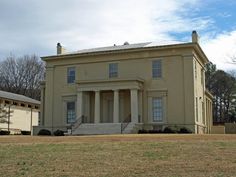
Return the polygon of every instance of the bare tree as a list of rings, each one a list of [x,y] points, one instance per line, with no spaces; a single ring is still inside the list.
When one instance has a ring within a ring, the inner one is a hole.
[[[20,94],[36,99],[40,100],[40,81],[44,79],[45,67],[44,62],[40,60],[40,58],[35,55],[26,55],[22,57],[18,57],[18,58],[12,55],[8,57],[5,60],[0,63],[0,89],[6,91],[14,93]]]

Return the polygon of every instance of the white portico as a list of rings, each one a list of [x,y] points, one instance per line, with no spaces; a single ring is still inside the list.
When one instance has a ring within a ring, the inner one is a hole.
[[[125,119],[130,118],[132,123],[137,123],[141,121],[142,113],[142,93],[143,79],[114,79],[112,80],[105,80],[83,81],[77,81],[78,86],[77,93],[77,118],[81,117],[83,116],[85,120],[81,121],[84,123],[96,123],[94,124],[103,123],[119,123],[124,121]]]

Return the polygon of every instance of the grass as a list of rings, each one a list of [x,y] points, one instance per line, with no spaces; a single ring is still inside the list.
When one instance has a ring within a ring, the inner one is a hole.
[[[5,136],[0,136],[0,176],[58,176],[65,177],[70,176],[93,177],[134,177],[138,176],[147,177],[161,176],[174,177],[195,176],[199,177],[203,176],[212,177],[236,176],[236,135],[113,135],[109,136],[57,137]]]

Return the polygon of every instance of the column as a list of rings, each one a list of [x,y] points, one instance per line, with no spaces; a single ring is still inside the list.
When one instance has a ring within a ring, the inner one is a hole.
[[[41,89],[41,98],[40,113],[40,125],[38,126],[43,126],[44,124],[44,120],[45,108],[44,110],[45,106],[45,81],[43,81],[40,83]]]
[[[94,123],[100,123],[100,91],[95,91],[95,104],[94,119]]]
[[[138,123],[138,90],[136,89],[132,89],[130,90],[131,104],[131,122],[136,123]]]
[[[83,116],[83,92],[82,91],[78,91],[77,94],[77,119]]]
[[[51,131],[53,131],[54,121],[54,112],[53,114],[54,108],[54,84],[53,86],[54,80],[54,67],[52,66],[47,66],[46,69],[46,75],[45,92],[45,97],[44,104],[45,102],[44,109],[44,126],[52,128],[51,129]]]
[[[114,90],[114,102],[113,107],[114,105],[113,110],[113,123],[118,123],[119,121],[119,90]]]
[[[138,91],[138,109],[139,113],[138,118],[139,123],[143,122],[142,118],[143,116],[143,111],[142,113],[143,107],[143,103],[142,105],[143,100],[143,96],[142,91]]]

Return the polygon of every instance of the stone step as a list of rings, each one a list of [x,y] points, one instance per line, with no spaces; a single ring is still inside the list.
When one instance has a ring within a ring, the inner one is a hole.
[[[125,129],[123,130],[123,134],[128,134],[132,133],[133,128],[135,127],[135,123],[129,123]]]
[[[121,132],[121,123],[103,123],[93,124],[89,124],[83,123],[75,130],[74,130],[72,134],[75,135],[88,135],[105,134],[120,134]]]

